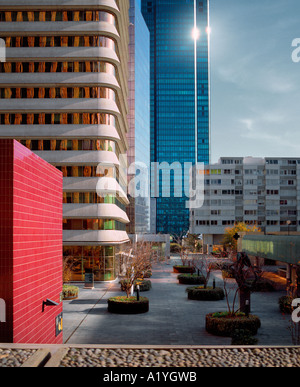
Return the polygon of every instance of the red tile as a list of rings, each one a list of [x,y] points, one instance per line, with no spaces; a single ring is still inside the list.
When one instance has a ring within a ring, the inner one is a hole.
[[[62,290],[62,175],[58,170],[39,158],[16,141],[10,140],[0,140],[0,191],[6,200],[0,200],[0,227],[1,231],[0,252],[6,251],[8,254],[0,254],[0,298],[7,300],[7,324],[1,324],[0,335],[0,342],[51,344],[57,344],[62,343],[62,334],[55,336],[55,317],[62,312],[62,302],[58,307],[48,308],[42,313],[42,302],[48,298],[59,302],[59,295]]]

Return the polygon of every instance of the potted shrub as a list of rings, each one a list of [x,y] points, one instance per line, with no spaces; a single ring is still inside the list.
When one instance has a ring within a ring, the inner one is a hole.
[[[249,331],[251,335],[256,335],[258,330],[261,325],[260,319],[254,315],[248,315],[248,316],[241,312],[230,313],[228,312],[219,312],[215,313],[211,313],[206,315],[206,331],[217,336],[232,337],[236,329],[237,330],[241,330],[241,329]]]
[[[235,292],[231,307],[229,300],[229,292],[227,288],[227,283],[226,278],[223,278],[224,286],[224,291],[227,303],[228,310],[225,312],[210,313],[206,315],[206,328],[207,332],[220,336],[226,336],[231,337],[235,330],[248,330],[254,336],[261,325],[260,319],[256,316],[250,314],[250,293],[258,280],[260,275],[260,270],[252,266],[250,261],[246,254],[242,253],[238,254],[237,261],[229,268],[236,281]],[[235,304],[237,295],[239,295],[239,307],[236,311]]]
[[[203,284],[205,283],[205,279],[202,275],[194,274],[179,274],[177,278],[179,282],[179,284],[200,284],[198,285]]]
[[[186,289],[186,291],[188,295],[188,299],[192,300],[207,301],[215,301],[222,300],[226,297],[222,288],[216,287],[217,288],[211,287],[198,286],[196,287],[190,287]]]
[[[148,298],[142,297],[137,298],[139,297],[129,296],[131,297],[123,296],[115,296],[117,297],[112,297],[108,299],[108,310],[110,313],[125,314],[136,314],[145,313],[149,311],[149,302]]]
[[[77,299],[78,297],[79,292],[79,288],[75,286],[67,285],[63,285],[63,300],[70,300]]]
[[[153,264],[157,258],[152,248],[152,244],[147,242],[142,241],[134,244],[128,244],[121,255],[121,259],[123,260],[124,272],[124,277],[121,281],[122,290],[126,292],[126,296],[113,297],[108,299],[108,311],[112,313],[128,314],[143,313],[148,312],[149,308],[149,300],[144,297],[139,297],[139,292],[144,280],[144,274],[151,271]],[[137,292],[137,297],[133,296],[134,288]],[[149,286],[149,282],[144,286]],[[139,290],[137,286],[137,285],[139,285]]]

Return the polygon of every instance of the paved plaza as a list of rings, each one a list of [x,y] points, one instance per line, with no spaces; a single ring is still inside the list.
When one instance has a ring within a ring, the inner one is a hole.
[[[208,312],[227,311],[226,300],[209,302],[188,300],[185,290],[189,285],[178,285],[177,274],[173,273],[174,260],[170,260],[154,267],[152,279],[152,290],[141,294],[150,299],[150,310],[147,314],[131,315],[124,315],[110,314],[107,310],[107,299],[112,296],[121,295],[119,282],[109,283],[96,283],[94,290],[84,289],[84,285],[79,285],[80,289],[79,298],[72,301],[64,301],[64,343],[71,345],[77,344],[130,345],[194,345],[199,346],[204,345],[215,346],[231,344],[231,339],[213,336],[207,333],[205,329],[205,316]],[[280,346],[293,345],[289,328],[290,317],[284,318],[279,311],[278,298],[286,293],[281,291],[253,293],[251,298],[252,308],[251,312],[259,316],[262,324],[257,336],[259,346]],[[217,286],[224,286],[220,271],[213,272],[211,279],[215,278]]]

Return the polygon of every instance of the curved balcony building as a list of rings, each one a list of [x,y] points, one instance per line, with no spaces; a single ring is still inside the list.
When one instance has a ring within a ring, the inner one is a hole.
[[[83,281],[86,269],[93,270],[96,281],[113,280],[118,276],[118,251],[120,246],[129,240],[125,226],[130,222],[125,210],[129,202],[126,196],[126,181],[120,170],[121,155],[127,153],[128,111],[128,88],[129,0],[0,0],[0,36],[6,43],[6,63],[0,63],[0,138],[14,138],[63,172],[64,182],[63,237],[64,256],[72,262],[72,281]]]

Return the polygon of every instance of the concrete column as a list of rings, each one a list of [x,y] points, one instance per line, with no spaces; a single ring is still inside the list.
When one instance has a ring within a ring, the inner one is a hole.
[[[170,257],[170,235],[167,234],[166,237],[165,255],[165,256],[168,260]]]

